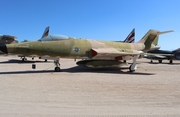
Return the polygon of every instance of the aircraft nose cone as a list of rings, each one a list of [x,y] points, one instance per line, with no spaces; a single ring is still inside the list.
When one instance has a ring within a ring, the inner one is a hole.
[[[6,54],[8,53],[7,48],[8,47],[4,44],[5,45],[0,45],[0,51]]]

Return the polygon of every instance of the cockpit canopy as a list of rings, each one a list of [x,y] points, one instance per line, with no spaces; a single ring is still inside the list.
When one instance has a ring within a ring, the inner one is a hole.
[[[60,35],[49,35],[43,38],[39,39],[39,41],[52,41],[63,40],[68,39],[68,36]]]

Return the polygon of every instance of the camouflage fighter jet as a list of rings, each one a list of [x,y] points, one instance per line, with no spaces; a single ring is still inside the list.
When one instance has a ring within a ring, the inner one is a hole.
[[[129,34],[124,41],[117,41],[119,42],[132,43],[134,43],[135,37],[135,29],[133,29]],[[49,35],[49,31],[50,27],[48,27],[50,26],[46,27],[41,38],[43,38]],[[54,58],[38,57],[40,58],[38,59],[44,59],[45,61],[46,63],[48,59],[50,60],[54,60]],[[23,60],[21,61],[26,61],[27,60],[26,56],[18,55],[18,57],[19,57]],[[30,57],[33,59],[34,59],[34,57]]]
[[[0,48],[1,51],[7,54],[21,55],[30,56],[39,56],[46,57],[55,58],[54,62],[56,66],[54,71],[58,72],[61,71],[60,67],[59,58],[63,58],[84,59],[82,60],[77,62],[77,65],[95,68],[103,67],[116,66],[121,66],[123,60],[128,60],[133,59],[133,63],[130,65],[129,69],[131,72],[135,71],[137,67],[136,62],[136,61],[138,57],[141,53],[146,52],[155,46],[157,41],[153,41],[161,34],[165,33],[172,32],[172,30],[163,32],[161,32],[154,30],[149,30],[139,42],[135,43],[112,42],[111,41],[89,40],[80,38],[76,38],[60,35],[49,35],[38,40],[39,41],[21,43],[4,45],[1,45]]]

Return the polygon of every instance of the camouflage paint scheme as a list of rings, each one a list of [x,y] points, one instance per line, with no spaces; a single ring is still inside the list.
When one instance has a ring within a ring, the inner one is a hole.
[[[138,42],[136,43],[130,43],[114,42],[104,41],[92,40],[80,39],[82,38],[76,39],[77,38],[67,37],[63,38],[63,36],[58,39],[55,39],[59,36],[53,36],[49,35],[47,38],[51,40],[44,40],[43,38],[37,41],[33,42],[29,42],[10,44],[6,45],[7,47],[7,53],[10,54],[15,54],[29,56],[47,56],[57,58],[61,57],[62,58],[83,58],[85,57],[91,59],[103,59],[116,60],[116,57],[131,56],[140,54],[139,53],[139,51],[147,51],[154,47],[158,43],[153,43],[153,42],[156,36],[158,36],[158,32],[151,30]]]
[[[56,58],[76,58],[85,59],[85,61],[90,60],[94,60],[95,63],[103,63],[98,65],[95,64],[91,65],[95,67],[99,66],[103,66],[102,65],[110,60],[114,60],[115,63],[120,60],[129,60],[133,58],[133,64],[135,68],[135,62],[137,58],[142,52],[146,52],[157,45],[158,39],[159,34],[170,32],[173,32],[171,31],[161,32],[154,30],[149,30],[145,35],[139,42],[135,43],[112,42],[106,41],[94,40],[90,40],[79,38],[74,38],[66,36],[58,35],[52,35],[46,36],[34,42],[28,42],[13,44],[9,44],[5,46],[7,47],[1,47],[0,49],[5,53],[18,55],[29,56],[38,56]],[[92,62],[93,61],[86,63],[87,65],[90,64],[90,67]],[[102,60],[98,62],[97,61],[97,60]]]

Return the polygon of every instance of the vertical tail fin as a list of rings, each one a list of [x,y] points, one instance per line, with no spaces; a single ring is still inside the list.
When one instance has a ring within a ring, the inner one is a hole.
[[[50,26],[46,27],[43,34],[41,38],[48,36],[49,32],[49,27]]]
[[[130,43],[134,43],[135,39],[135,27],[126,38],[124,41],[125,42]]]
[[[147,51],[152,48],[158,44],[159,35],[161,34],[170,33],[168,32],[173,32],[173,30],[166,31],[162,32],[160,32],[156,30],[149,30],[138,43],[144,43],[144,44],[145,47],[143,51]]]
[[[173,52],[180,52],[180,48],[176,48],[178,49],[173,50]]]

